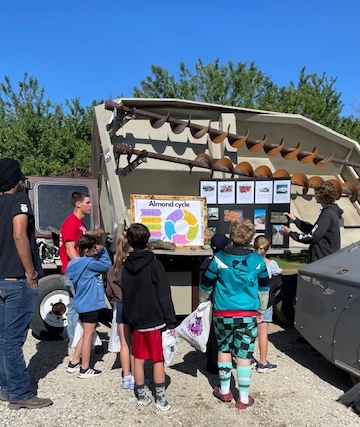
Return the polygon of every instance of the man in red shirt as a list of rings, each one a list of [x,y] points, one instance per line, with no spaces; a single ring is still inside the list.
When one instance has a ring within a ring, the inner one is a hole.
[[[76,247],[76,242],[82,235],[86,233],[86,227],[83,221],[83,218],[91,213],[92,206],[90,197],[88,194],[78,191],[74,191],[71,196],[71,204],[73,205],[74,209],[73,213],[66,218],[63,223],[60,230],[59,253],[62,266],[61,268],[63,284],[68,288],[70,298],[67,312],[68,320],[67,330],[69,343],[70,347],[74,337],[75,328],[78,321],[78,315],[75,309],[74,304],[73,297],[75,293],[74,285],[70,281],[65,272],[69,261],[78,255]]]

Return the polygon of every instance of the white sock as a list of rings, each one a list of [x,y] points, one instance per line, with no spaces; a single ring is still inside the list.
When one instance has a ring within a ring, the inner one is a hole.
[[[226,385],[226,386],[221,385],[220,390],[221,390],[221,394],[228,394],[230,391],[230,385]]]
[[[248,392],[240,391],[240,401],[245,404],[248,404],[249,402],[249,396]]]

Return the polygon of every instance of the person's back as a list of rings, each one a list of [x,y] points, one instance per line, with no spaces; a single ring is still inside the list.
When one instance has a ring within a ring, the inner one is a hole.
[[[75,307],[78,313],[98,310],[106,308],[104,286],[101,274],[107,272],[111,265],[111,260],[105,248],[101,246],[101,249],[97,252],[96,257],[85,256],[73,258],[69,263],[66,272],[69,278],[74,285],[76,290],[74,300]]]
[[[263,257],[247,248],[255,233],[255,228],[250,220],[246,219],[240,222],[236,221],[230,224],[230,236],[232,244],[215,255],[205,273],[201,286],[205,291],[214,291],[214,303],[213,318],[218,347],[218,362],[220,385],[214,388],[213,395],[223,402],[230,402],[234,399],[230,389],[232,365],[232,356],[236,355],[236,367],[239,389],[239,398],[236,403],[235,408],[242,410],[254,404],[254,400],[249,394],[249,388],[251,380],[251,370],[250,361],[253,355],[255,339],[257,335],[257,323],[262,320],[268,301],[268,274]]]
[[[150,237],[150,233],[147,227],[140,223],[130,224],[126,234],[129,243],[133,250],[125,260],[121,280],[121,285],[123,293],[123,307],[124,313],[130,325],[134,328],[133,343],[135,380],[139,410],[146,408],[153,401],[146,395],[144,372],[144,361],[149,358],[154,364],[153,372],[155,391],[155,413],[162,415],[170,414],[181,410],[180,405],[168,403],[165,397],[165,378],[164,359],[162,347],[162,330],[169,329],[171,336],[175,334],[175,327],[176,317],[171,295],[170,285],[164,267],[155,257],[153,253],[147,250]]]
[[[214,310],[235,310],[239,309],[246,310],[258,310],[259,306],[258,291],[257,283],[258,279],[259,271],[265,271],[265,267],[263,257],[254,252],[243,255],[236,255],[229,253],[225,249],[214,256],[213,264],[209,266],[207,276],[213,272],[211,270],[216,263],[217,279],[216,285],[214,288]]]
[[[164,267],[161,262],[157,260],[151,251],[134,249],[129,255],[124,262],[124,269],[122,275],[122,280],[124,312],[127,319],[131,325],[138,329],[140,328],[144,329],[158,326],[165,323],[169,328],[174,328],[176,320],[171,295],[169,284]]]
[[[106,308],[104,287],[101,274],[106,272],[111,266],[111,261],[106,250],[102,245],[98,244],[98,240],[92,236],[86,234],[81,236],[77,242],[80,257],[76,257],[71,260],[67,266],[66,273],[76,289],[74,300],[75,306],[82,324],[83,334],[76,345],[74,354],[66,369],[69,374],[77,373],[79,378],[90,378],[100,376],[102,371],[89,367],[91,351],[92,339],[99,317],[99,310]]]

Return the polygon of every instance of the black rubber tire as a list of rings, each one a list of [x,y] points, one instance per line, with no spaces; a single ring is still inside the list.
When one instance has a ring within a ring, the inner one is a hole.
[[[50,275],[39,280],[39,295],[31,323],[30,327],[33,333],[38,339],[45,340],[62,340],[67,339],[67,309],[69,298],[67,290],[62,283],[60,275]],[[60,315],[54,314],[51,309],[55,303],[63,304],[65,310],[64,314]]]
[[[274,309],[276,315],[280,321],[286,325],[290,326],[294,326],[295,310],[295,302],[297,282],[297,274],[292,274],[290,275],[283,275],[283,283],[282,287],[280,291],[277,295],[275,300]]]

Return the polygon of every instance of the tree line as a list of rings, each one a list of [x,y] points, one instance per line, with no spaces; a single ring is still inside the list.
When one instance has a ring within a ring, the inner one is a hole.
[[[327,76],[325,72],[320,75],[307,73],[305,67],[300,70],[298,82],[289,82],[288,86],[280,86],[273,82],[270,76],[262,72],[254,62],[240,62],[236,64],[229,60],[225,66],[217,59],[212,63],[205,64],[199,58],[192,73],[181,61],[177,76],[171,75],[166,69],[156,65],[151,65],[151,73],[141,81],[133,90],[132,97],[155,98],[176,98],[248,108],[303,115],[348,137],[360,142],[360,118],[353,115],[345,117],[341,114],[344,106],[340,93],[335,89],[336,78]],[[23,80],[14,86],[7,75],[0,84],[0,157],[11,156],[19,160],[25,173],[31,175],[50,175],[75,166],[88,167],[90,162],[90,146],[93,118],[93,107],[103,101],[93,101],[91,105],[83,106],[78,97],[60,104],[52,103],[35,77],[29,77],[25,72]],[[354,107],[354,112],[359,113],[359,108]]]

